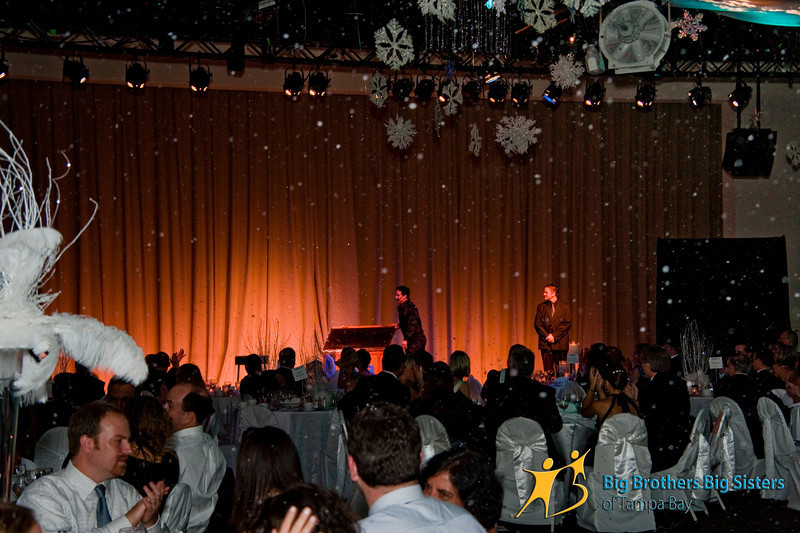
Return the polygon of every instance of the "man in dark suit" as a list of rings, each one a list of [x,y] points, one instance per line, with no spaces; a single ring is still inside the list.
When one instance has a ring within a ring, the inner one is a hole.
[[[361,378],[354,390],[346,394],[339,403],[339,407],[349,421],[360,410],[368,405],[383,401],[396,404],[408,409],[410,405],[410,389],[399,381],[399,376],[403,373],[406,357],[403,348],[399,345],[394,344],[387,346],[384,350],[382,358],[382,371],[378,374]]]
[[[551,435],[561,430],[562,422],[555,400],[555,390],[531,378],[534,368],[535,354],[523,345],[514,345],[509,353],[507,374],[503,383],[499,383],[491,396],[487,398],[485,425],[490,442],[495,442],[497,430],[504,421],[516,417],[524,417],[532,419],[540,424],[547,440],[549,456],[558,463],[559,459]]]
[[[753,353],[753,381],[758,397],[767,397],[774,401],[778,406],[787,422],[790,423],[791,417],[791,408],[785,404],[778,395],[773,392],[776,389],[785,391],[787,384],[774,374],[772,368],[775,362],[774,354],[768,350],[761,350]]]
[[[649,449],[652,461],[652,472],[658,472],[675,465],[689,442],[691,429],[690,410],[690,401],[686,382],[670,371],[670,356],[664,348],[656,345],[646,345],[641,350],[639,356],[644,376],[637,381],[638,391],[639,410],[647,428]]]
[[[673,346],[669,342],[665,342],[663,347],[667,352],[669,356],[670,360],[669,372],[678,377],[683,377],[683,363],[682,365],[683,358],[679,351]]]
[[[741,409],[753,443],[755,457],[764,458],[764,445],[761,422],[757,412],[757,403],[759,396],[754,383],[749,374],[751,367],[750,362],[746,355],[735,355],[728,358],[727,363],[727,376],[719,381],[714,390],[714,397],[724,396],[731,399],[737,403]]]
[[[566,356],[569,346],[569,333],[571,326],[571,313],[569,305],[559,300],[559,288],[553,284],[548,284],[544,289],[543,296],[545,300],[538,304],[535,317],[534,326],[538,336],[538,348],[541,352],[545,372],[555,370],[555,364],[561,360],[566,360]]]

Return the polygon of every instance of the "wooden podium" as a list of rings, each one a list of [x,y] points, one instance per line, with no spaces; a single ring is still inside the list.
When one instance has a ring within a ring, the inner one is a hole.
[[[336,360],[344,347],[351,347],[357,350],[362,348],[368,351],[373,359],[371,363],[376,372],[380,372],[383,349],[390,344],[396,330],[395,325],[364,325],[362,326],[347,326],[331,328],[323,346],[323,350],[328,353],[336,353]]]

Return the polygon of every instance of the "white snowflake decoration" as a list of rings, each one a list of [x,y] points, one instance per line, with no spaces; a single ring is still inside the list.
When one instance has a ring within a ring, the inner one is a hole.
[[[562,55],[556,63],[550,66],[552,81],[563,89],[579,85],[580,83],[580,76],[584,73],[584,68],[583,64],[575,59],[570,53],[566,55]]]
[[[443,108],[445,114],[450,116],[456,113],[459,105],[464,102],[461,90],[457,82],[454,81],[445,85],[442,90],[442,96],[446,98],[446,102]]]
[[[506,14],[506,0],[495,0],[492,4],[492,9],[494,9],[498,17],[502,14]]]
[[[786,155],[787,159],[795,170],[800,168],[800,142],[797,140],[792,140],[786,147]]]
[[[496,140],[504,149],[507,155],[527,153],[528,147],[538,142],[537,135],[542,132],[541,128],[537,128],[535,121],[523,116],[517,116],[513,117],[505,116],[500,121],[496,129]]]
[[[585,17],[594,17],[599,11],[600,7],[606,4],[610,0],[563,0],[564,5],[577,12],[578,11]]]
[[[455,5],[453,0],[416,0],[419,6],[423,15],[434,15],[442,22],[446,22],[446,20],[455,20]]]
[[[519,5],[520,12],[523,22],[533,27],[539,34],[543,33],[547,30],[556,26],[557,21],[554,13],[555,7],[553,0],[523,0]]]
[[[482,140],[478,126],[474,122],[470,128],[470,138],[469,149],[472,154],[477,157],[480,153],[482,145]]]
[[[408,32],[399,23],[396,19],[392,19],[386,26],[379,29],[375,32],[376,49],[376,53],[379,59],[395,71],[414,59],[412,39]]]
[[[370,84],[370,101],[381,109],[385,104],[388,98],[388,80],[381,73],[376,71],[373,75]]]
[[[671,22],[671,27],[680,29],[678,34],[679,38],[687,37],[694,41],[698,41],[699,34],[707,30],[707,26],[702,24],[703,14],[699,12],[697,15],[693,15],[687,11],[684,11],[683,18]]]
[[[406,120],[397,114],[396,121],[390,118],[386,123],[388,140],[393,147],[402,150],[408,149],[416,134],[416,128],[410,120]]]

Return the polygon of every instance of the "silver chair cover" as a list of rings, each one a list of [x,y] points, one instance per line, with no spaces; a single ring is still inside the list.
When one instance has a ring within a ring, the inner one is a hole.
[[[450,444],[449,437],[445,428],[439,420],[432,416],[428,415],[419,415],[416,420],[419,426],[422,443],[422,463],[423,465],[432,457],[437,454],[450,448]]]
[[[781,500],[786,500],[788,496],[790,475],[789,470],[789,464],[791,456],[795,449],[795,445],[785,420],[776,403],[769,398],[763,397],[758,400],[757,410],[763,426],[765,477],[769,479],[783,479],[784,488],[764,489],[760,490],[762,498]]]

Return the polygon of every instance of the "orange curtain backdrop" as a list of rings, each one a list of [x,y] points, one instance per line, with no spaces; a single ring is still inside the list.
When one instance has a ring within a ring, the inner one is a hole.
[[[70,173],[60,181],[62,202],[55,225],[69,241],[99,204],[96,220],[59,262],[49,288],[61,293],[49,310],[86,314],[128,331],[146,352],[184,350],[208,377],[230,382],[237,375],[232,357],[248,353],[266,324],[274,327],[307,357],[312,357],[313,338],[323,341],[331,326],[395,323],[394,286],[410,285],[436,360],[445,360],[450,351],[461,348],[471,355],[474,375],[482,379],[489,369],[503,367],[510,344],[536,345],[533,320],[544,284],[555,281],[574,312],[571,338],[585,346],[602,340],[629,353],[636,342],[655,341],[656,241],[659,237],[690,238],[721,237],[720,107],[710,105],[695,113],[684,103],[656,103],[652,113],[636,113],[629,103],[606,103],[598,112],[585,111],[580,103],[562,102],[554,111],[536,102],[521,110],[512,107],[462,106],[457,114],[436,125],[433,102],[413,107],[392,101],[379,110],[364,96],[330,95],[318,101],[304,95],[294,102],[281,94],[211,90],[201,97],[185,89],[147,88],[138,94],[121,87],[91,85],[76,91],[65,84],[11,80],[0,87],[0,116],[22,140],[37,174],[46,172],[45,157],[58,175],[66,168],[62,150],[71,163]],[[494,140],[501,117],[519,114],[535,119],[542,131],[526,155],[508,157]],[[398,115],[413,121],[418,132],[408,151],[395,150],[386,140],[386,121]],[[472,123],[479,129],[483,144],[478,157],[468,151]]]

